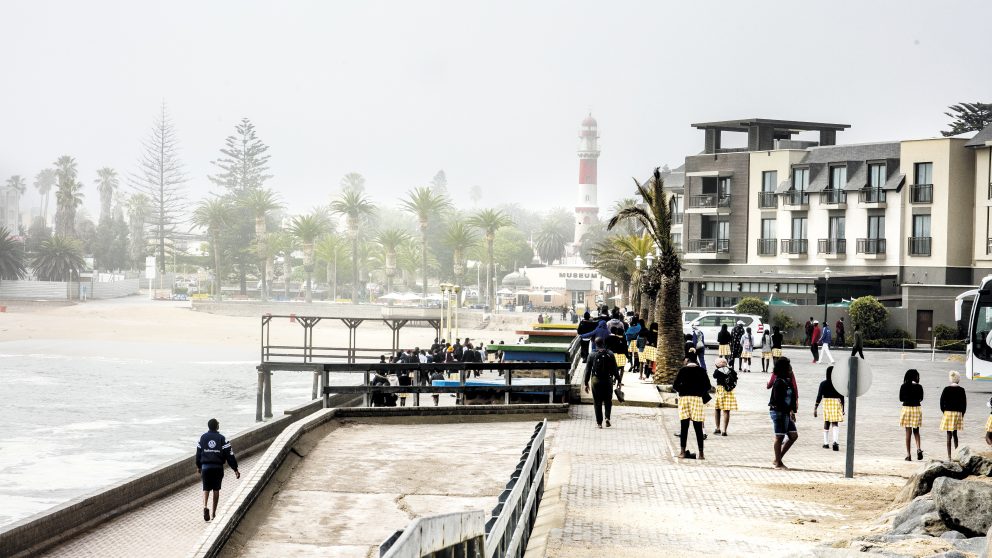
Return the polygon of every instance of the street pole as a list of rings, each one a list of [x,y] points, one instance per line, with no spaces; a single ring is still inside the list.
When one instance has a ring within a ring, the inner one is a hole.
[[[442,291],[440,310],[441,317],[440,322],[440,327],[438,333],[439,338],[444,333],[445,321],[445,305],[443,293],[443,286]],[[440,342],[440,338],[436,341]]]
[[[455,300],[455,311],[454,309],[455,317],[455,337],[458,338],[459,336],[459,318],[458,318],[460,303],[460,296],[461,286],[454,286]]]
[[[827,313],[828,309],[827,304],[827,299],[829,291],[829,276],[825,276],[824,300],[824,314],[823,323],[825,327],[827,324]]]
[[[846,448],[845,473],[845,478],[853,478],[854,470],[855,433],[856,411],[856,405],[860,359],[856,357],[849,357],[848,399],[847,404],[848,418]]]

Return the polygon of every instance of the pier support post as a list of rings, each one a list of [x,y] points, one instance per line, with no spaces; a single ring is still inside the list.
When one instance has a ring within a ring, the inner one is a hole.
[[[311,400],[314,400],[318,398],[319,381],[319,377],[320,373],[316,368],[313,372],[312,391],[312,395]]]
[[[271,370],[266,370],[264,373],[264,391],[263,395],[264,403],[264,418],[273,418],[272,407],[272,396],[271,392],[272,374]]]
[[[320,373],[321,375],[321,392],[323,395],[323,408],[325,409],[330,408],[330,394],[326,390],[329,384],[329,371],[322,369]]]
[[[264,373],[260,368],[257,371],[257,386],[256,409],[255,419],[257,423],[263,421],[263,409]]]

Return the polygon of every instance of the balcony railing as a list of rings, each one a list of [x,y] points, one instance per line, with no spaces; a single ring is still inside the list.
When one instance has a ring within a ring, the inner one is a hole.
[[[730,195],[714,193],[702,194],[688,196],[688,208],[713,208],[730,208]]]
[[[783,198],[783,204],[795,206],[802,205],[808,205],[809,201],[809,195],[806,191],[800,190],[791,190],[793,191],[788,191],[782,194]]]
[[[783,239],[781,242],[781,252],[784,254],[806,254],[808,251],[808,239]]]
[[[909,237],[909,255],[916,256],[931,256],[931,251],[932,237]]]
[[[826,205],[832,205],[847,204],[847,192],[842,190],[832,188],[822,191],[820,194],[820,203]]]
[[[718,239],[690,239],[688,242],[688,252],[693,253],[729,253],[729,239],[716,238]]]
[[[986,253],[988,255],[992,254],[992,238],[987,238]]]
[[[918,204],[928,204],[933,202],[933,184],[920,184],[911,186],[911,203]]]
[[[864,188],[859,191],[859,201],[862,203],[886,203],[886,192],[880,188]]]
[[[846,254],[846,239],[819,239],[817,253],[820,254]]]
[[[757,254],[763,256],[772,256],[776,255],[777,246],[778,244],[777,239],[773,238],[763,238],[757,240]]]
[[[678,225],[683,223],[684,219],[684,213],[680,212],[673,212],[672,215],[672,222],[674,225]]]
[[[886,253],[886,239],[882,238],[859,238],[857,241],[856,251],[860,254],[877,255]]]
[[[777,195],[775,192],[758,192],[758,204],[759,208],[764,209],[772,209],[777,208],[778,204]]]

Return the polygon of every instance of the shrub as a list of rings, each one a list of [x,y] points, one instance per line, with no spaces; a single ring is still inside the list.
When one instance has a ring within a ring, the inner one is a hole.
[[[933,333],[937,340],[937,349],[946,350],[965,350],[964,340],[960,334],[957,327],[951,326],[944,324],[939,324],[934,327]]]
[[[863,337],[866,341],[873,339],[881,339],[885,334],[888,311],[874,296],[865,296],[856,299],[852,302],[849,308],[849,312],[852,324],[860,327]]]
[[[784,334],[786,331],[791,330],[800,326],[799,322],[796,322],[787,314],[783,310],[775,313],[771,320],[772,326],[778,327]]]
[[[916,348],[916,344],[914,340],[906,338],[890,338],[875,339],[865,339],[862,345],[866,348],[901,348],[912,349]]]
[[[765,302],[755,297],[743,297],[738,303],[735,309],[737,313],[746,314],[757,315],[761,317],[762,323],[768,323],[769,313],[769,307]]]

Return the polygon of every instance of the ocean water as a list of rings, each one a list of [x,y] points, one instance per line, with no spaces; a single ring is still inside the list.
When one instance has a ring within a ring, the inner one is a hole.
[[[218,418],[222,432],[229,436],[254,425],[258,360],[255,351],[231,349],[222,351],[157,344],[23,341],[0,343],[0,527],[195,451],[195,445],[209,418]],[[273,412],[278,417],[282,411],[310,400],[312,377],[309,373],[276,372],[273,379]],[[345,383],[345,376],[333,380]]]

